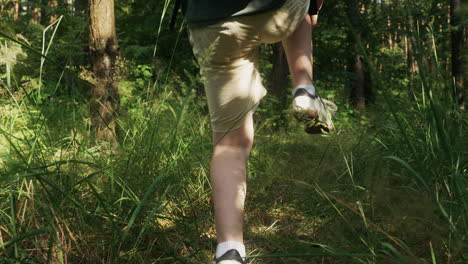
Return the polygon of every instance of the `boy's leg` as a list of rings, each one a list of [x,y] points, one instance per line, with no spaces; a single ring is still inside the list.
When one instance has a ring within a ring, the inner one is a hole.
[[[200,62],[212,125],[214,146],[210,170],[218,245],[216,251],[216,260],[223,256],[232,260],[218,262],[223,264],[232,263],[241,264],[245,262],[236,258],[245,257],[245,247],[243,243],[243,215],[246,192],[246,165],[253,142],[253,126],[252,115],[260,99],[265,95],[266,91],[261,82],[260,74],[258,70],[258,47],[260,43],[256,37],[258,35],[256,27],[243,23],[235,23],[228,21],[204,28],[190,28],[190,35],[195,54]],[[234,250],[236,254],[231,254]]]
[[[312,30],[317,25],[318,17],[318,12],[322,6],[324,0],[311,0],[311,6],[309,12],[304,19],[295,30],[294,33],[284,40],[282,42],[287,58],[289,67],[293,82],[294,87],[302,85],[308,85],[312,84],[313,78],[313,57],[312,34]]]
[[[317,96],[315,88],[313,85],[313,64],[312,31],[317,23],[318,14],[309,15],[308,13],[303,20],[292,34],[282,41],[285,51],[294,87],[293,94],[293,114],[299,120],[306,121],[306,132],[314,134],[324,131],[329,132],[335,129],[331,117],[337,110],[336,105],[332,102],[321,98]],[[319,9],[323,1],[317,1],[318,7]]]
[[[246,165],[253,142],[254,135],[253,122],[250,114],[245,123],[238,129],[227,133],[213,133],[213,140],[215,144],[211,164],[211,180],[213,191],[213,198],[215,209],[215,217],[218,246],[216,253],[216,258],[220,257],[230,249],[236,249],[240,254],[240,256],[245,256],[245,248],[243,244],[243,221],[244,203],[246,195]]]
[[[315,17],[315,24],[316,22],[316,16],[306,15],[304,19],[295,30],[294,33],[284,40],[282,42],[286,55],[294,87],[302,85],[308,85],[312,84],[313,76],[313,66],[312,43],[312,36],[313,22],[312,17]]]
[[[251,113],[240,128],[227,133],[213,133],[213,140],[215,144],[211,165],[211,180],[213,191],[213,197],[215,209],[215,216],[218,244],[228,241],[243,242],[243,216],[244,204],[246,193],[246,165],[253,142],[254,134],[253,123]],[[290,65],[295,65],[291,70],[295,86],[302,84],[312,84],[312,52],[311,37],[312,23],[311,16],[307,15],[303,22],[299,25],[294,33],[287,39],[283,42]]]

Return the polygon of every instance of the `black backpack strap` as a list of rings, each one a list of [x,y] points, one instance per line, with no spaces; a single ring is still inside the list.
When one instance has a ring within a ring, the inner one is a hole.
[[[181,9],[182,0],[176,0],[174,8],[172,14],[171,21],[169,25],[169,30],[173,30],[175,26],[176,21],[179,9]]]

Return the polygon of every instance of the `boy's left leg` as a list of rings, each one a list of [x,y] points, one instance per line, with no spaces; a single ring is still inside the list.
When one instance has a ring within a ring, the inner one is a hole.
[[[282,41],[282,44],[285,50],[291,75],[293,82],[293,86],[296,87],[302,85],[311,85],[313,81],[313,52],[312,37],[313,29],[316,27],[318,19],[318,12],[323,4],[323,0],[312,0],[308,15],[307,13],[304,18],[293,33],[287,38]]]
[[[331,117],[337,109],[336,105],[332,102],[321,98],[317,95],[315,87],[313,84],[313,63],[312,32],[317,23],[317,14],[306,14],[303,20],[292,34],[282,41],[285,51],[294,86],[293,95],[293,104],[294,116],[299,120],[306,122],[306,132],[311,133],[320,133],[323,131],[329,132],[335,129]],[[317,0],[318,8],[321,6],[322,2]]]
[[[301,85],[312,85],[313,75],[312,37],[312,29],[313,29],[311,17],[310,15],[306,15],[294,32],[288,37],[282,41],[286,56],[293,83],[293,87],[297,87]]]

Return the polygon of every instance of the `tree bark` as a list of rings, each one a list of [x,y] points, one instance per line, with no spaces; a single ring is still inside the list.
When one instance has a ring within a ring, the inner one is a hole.
[[[349,70],[352,76],[350,82],[350,86],[351,90],[350,95],[351,102],[358,108],[363,109],[366,105],[366,96],[365,77],[364,68],[360,46],[360,43],[362,43],[362,38],[361,33],[359,29],[360,23],[359,4],[357,0],[347,0],[348,14],[351,21],[351,29],[349,30],[350,34],[349,38],[352,44],[352,55],[349,60],[348,70]],[[370,94],[370,91],[367,92]]]
[[[289,72],[288,65],[286,55],[281,43],[276,43],[272,45],[273,49],[273,54],[272,63],[273,65],[271,79],[270,78],[271,87],[270,85],[271,94],[280,98],[286,100],[287,90],[288,85],[289,87],[289,78],[288,80]]]
[[[89,0],[89,4],[90,22],[89,27],[90,31],[89,44],[89,54],[96,84],[91,91],[91,101],[90,105],[92,130],[96,139],[117,143],[117,116],[119,105],[119,93],[116,78],[116,63],[119,56],[118,45],[115,27],[114,4],[114,0]]]
[[[413,100],[414,92],[414,80],[415,72],[417,72],[417,65],[416,61],[414,57],[413,44],[414,42],[412,30],[413,26],[413,22],[412,18],[409,18],[408,22],[405,26],[405,45],[407,73],[407,77],[409,81],[407,92],[408,92],[408,97]]]
[[[36,24],[40,24],[41,20],[41,9],[38,7],[34,7],[32,11],[33,11],[32,14],[32,22]]]
[[[75,14],[78,15],[83,15],[86,11],[87,0],[75,0],[74,2],[74,6]]]
[[[270,91],[272,95],[276,97],[277,101],[277,107],[274,108],[277,110],[275,123],[277,124],[276,128],[281,127],[285,120],[284,111],[288,107],[287,100],[287,89],[290,84],[289,79],[289,70],[286,55],[281,43],[276,43],[272,45],[273,51],[272,63],[273,65],[271,77],[270,82]]]
[[[48,0],[40,0],[41,10],[40,9],[41,17],[40,22],[42,25],[46,25],[47,24],[47,20],[46,19],[48,14],[47,5]]]
[[[58,1],[56,0],[49,0],[48,3],[49,15],[49,23],[51,24],[55,22],[58,18],[56,8],[57,10],[58,5]]]
[[[14,21],[17,21],[19,19],[20,13],[20,3],[18,2],[17,1],[14,5],[14,13],[13,17]]]
[[[17,21],[19,17],[20,5],[18,1],[10,1],[6,3],[6,7],[5,8],[12,17],[13,21]]]
[[[451,34],[451,48],[452,70],[452,76],[455,82],[454,92],[457,103],[459,107],[464,108],[464,99],[465,95],[464,86],[464,75],[463,71],[464,65],[462,50],[463,52],[464,38],[464,30],[463,26],[461,22],[461,0],[451,0],[451,8],[450,17],[452,29]]]

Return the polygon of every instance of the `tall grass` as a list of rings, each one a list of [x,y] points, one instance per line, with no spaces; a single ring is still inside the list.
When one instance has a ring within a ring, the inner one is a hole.
[[[112,151],[91,142],[87,128],[81,120],[86,120],[88,106],[80,97],[56,99],[55,93],[44,100],[28,100],[34,91],[40,95],[45,57],[51,46],[60,21],[58,20],[46,49],[45,34],[50,27],[45,28],[38,89],[22,93],[10,93],[11,97],[3,101],[0,131],[2,161],[1,165],[0,198],[0,262],[25,263],[143,263],[163,258],[166,264],[178,259],[184,259],[183,242],[189,233],[198,237],[207,223],[203,214],[211,215],[209,208],[204,206],[201,211],[196,211],[198,204],[207,199],[208,185],[206,167],[210,144],[206,138],[206,118],[195,112],[186,118],[188,109],[199,107],[193,95],[177,96],[169,90],[155,97],[154,101],[138,110],[145,114],[136,120],[121,118],[120,123],[124,136],[120,149]],[[16,83],[15,91],[21,91],[25,88]],[[7,67],[8,77],[13,73]],[[64,85],[58,80],[57,87]],[[156,253],[152,250],[156,242]],[[195,221],[186,222],[189,217]],[[203,229],[194,229],[195,225]],[[172,240],[167,234],[173,234]],[[9,81],[5,88],[10,88]]]
[[[446,67],[440,63],[437,53],[437,44],[429,25],[423,29],[419,25],[411,32],[419,67],[416,79],[420,89],[413,91],[412,100],[400,99],[392,95],[387,87],[389,83],[377,70],[372,72],[373,82],[382,89],[382,98],[369,114],[374,116],[373,111],[379,111],[380,115],[371,117],[372,129],[360,133],[366,133],[351,149],[341,150],[345,167],[344,175],[348,175],[350,180],[346,181],[346,189],[333,187],[324,188],[318,180],[299,181],[299,183],[314,190],[329,203],[346,227],[340,232],[350,232],[345,234],[337,233],[346,237],[344,245],[359,248],[372,256],[354,258],[355,263],[465,263],[468,246],[466,239],[468,214],[467,197],[466,150],[468,146],[466,139],[466,114],[459,108],[453,95],[450,75],[444,72]],[[431,44],[428,48],[420,35],[422,30],[428,30]],[[360,43],[366,62],[373,60]],[[371,62],[371,69],[377,69]],[[379,168],[373,168],[375,162]]]
[[[0,88],[8,91],[6,98],[0,100],[0,263],[207,263],[211,258],[216,241],[210,202],[209,163],[212,144],[204,99],[196,95],[188,85],[180,88],[168,82],[171,73],[167,71],[163,78],[141,87],[145,95],[127,94],[129,100],[141,99],[142,105],[132,106],[133,115],[121,115],[119,122],[122,132],[120,146],[113,150],[92,142],[87,124],[88,106],[85,98],[78,96],[61,96],[54,94],[41,100],[33,100],[32,95],[37,91],[20,83],[8,67],[9,82]],[[365,126],[356,120],[333,135],[306,136],[296,127],[272,134],[266,126],[258,134],[249,165],[249,196],[246,208],[246,242],[252,263],[466,263],[467,242],[466,115],[456,107],[450,91],[452,85],[434,50],[423,45],[415,30],[415,38],[420,67],[412,100],[401,99],[386,92],[387,80],[377,72],[373,72],[373,79],[384,92],[376,105],[369,108]],[[430,67],[421,59],[424,55],[436,67]],[[60,79],[55,81],[54,88],[65,86]],[[345,123],[345,115],[339,115],[335,121]],[[52,37],[47,46],[53,49]]]
[[[9,114],[2,116],[2,153],[1,192],[1,235],[2,261],[41,263],[144,263],[159,256],[170,256],[174,259],[183,258],[184,252],[173,252],[186,238],[182,231],[198,236],[203,230],[194,227],[204,228],[211,221],[206,221],[211,214],[208,207],[200,207],[200,202],[206,202],[209,187],[206,167],[210,146],[206,125],[206,118],[192,114],[186,119],[187,109],[194,108],[194,96],[173,97],[136,123],[132,120],[121,119],[121,124],[126,133],[124,140],[117,152],[110,152],[98,145],[93,145],[88,138],[87,130],[70,124],[70,120],[83,118],[87,107],[71,104],[48,106],[58,108],[51,113],[42,107],[5,104],[12,107]],[[60,112],[68,112],[66,116],[59,116]],[[167,258],[166,263],[175,263]],[[153,253],[154,243],[158,245]],[[148,250],[148,255],[140,255]]]

